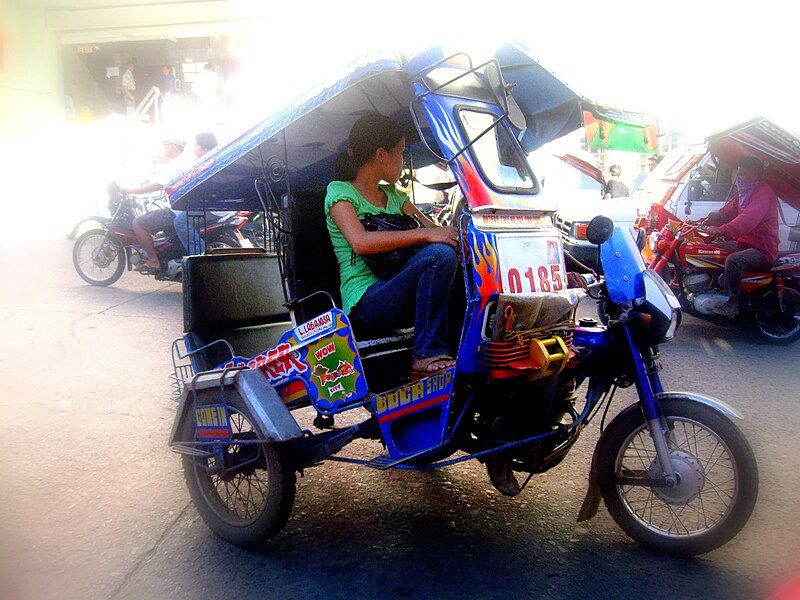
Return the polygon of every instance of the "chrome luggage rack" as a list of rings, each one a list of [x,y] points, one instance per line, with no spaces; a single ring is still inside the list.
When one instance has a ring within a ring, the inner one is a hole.
[[[171,353],[173,366],[173,372],[170,376],[173,393],[173,400],[178,401],[185,387],[187,381],[192,379],[196,373],[194,365],[192,361],[192,357],[202,351],[217,344],[222,344],[227,348],[231,361],[234,357],[234,351],[231,344],[227,340],[219,339],[193,350],[189,350],[187,346],[185,337],[181,337],[173,340]]]

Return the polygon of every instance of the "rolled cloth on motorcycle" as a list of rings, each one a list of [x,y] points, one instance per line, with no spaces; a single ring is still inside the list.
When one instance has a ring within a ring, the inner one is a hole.
[[[571,320],[579,301],[578,294],[570,290],[563,290],[558,292],[546,293],[514,294],[500,294],[497,301],[496,324],[491,338],[495,341],[499,341],[511,335],[536,329],[546,330],[548,326],[563,326],[564,320]]]

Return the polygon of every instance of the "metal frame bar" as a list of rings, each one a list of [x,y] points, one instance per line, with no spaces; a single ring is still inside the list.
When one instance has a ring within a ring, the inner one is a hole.
[[[491,130],[504,118],[508,118],[508,103],[497,97],[494,89],[489,85],[490,91],[502,113],[487,129],[462,148],[449,160],[432,149],[425,138],[414,105],[421,104],[422,99],[429,95],[434,94],[443,88],[466,76],[492,63],[496,68],[501,83],[505,86],[499,62],[493,58],[477,66],[473,66],[471,58],[466,53],[460,52],[435,62],[418,73],[416,77],[416,81],[421,81],[428,91],[418,95],[409,103],[409,109],[414,124],[420,138],[427,150],[436,158],[449,164],[469,148],[482,137]],[[467,56],[470,68],[457,76],[433,88],[429,87],[422,79],[424,75],[448,60],[459,55]],[[452,95],[467,100],[474,100],[464,96]]]

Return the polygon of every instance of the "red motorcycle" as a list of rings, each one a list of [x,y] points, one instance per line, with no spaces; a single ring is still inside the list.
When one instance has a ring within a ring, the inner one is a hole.
[[[787,344],[800,339],[800,252],[782,253],[773,267],[755,272],[745,272],[741,282],[738,315],[732,319],[716,314],[713,310],[728,299],[723,293],[725,259],[735,250],[713,243],[714,236],[703,229],[702,222],[694,223],[687,222],[676,226],[665,225],[657,235],[651,248],[654,254],[648,267],[654,270],[670,285],[680,302],[684,311],[696,317],[718,324],[726,325],[734,322],[740,325],[754,326],[762,339],[772,344]]]
[[[147,261],[147,254],[137,240],[132,224],[135,217],[144,212],[134,196],[122,195],[116,185],[109,186],[109,209],[112,215],[111,219],[99,222],[100,227],[86,231],[77,239],[73,248],[73,264],[78,274],[87,282],[96,286],[109,286],[121,277],[127,264],[128,270]],[[198,235],[205,240],[206,249],[240,247],[245,239],[240,230],[250,221],[251,212],[233,212],[198,229]],[[183,257],[186,253],[173,227],[169,227],[166,231],[158,232],[154,239],[154,246],[162,268],[157,273],[147,272],[142,274],[152,274],[157,280],[176,281],[181,280]]]

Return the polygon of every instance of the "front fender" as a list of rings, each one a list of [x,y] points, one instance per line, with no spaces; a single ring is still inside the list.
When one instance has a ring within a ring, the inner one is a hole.
[[[730,418],[743,419],[743,415],[737,410],[721,400],[708,396],[691,392],[679,391],[667,391],[656,395],[659,400],[680,399],[685,399],[703,404],[721,413]]]
[[[100,216],[91,216],[83,219],[78,222],[74,227],[71,232],[67,234],[67,239],[74,239],[81,228],[84,224],[89,223],[96,223],[103,228],[111,222],[111,218]]]

